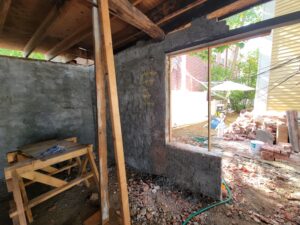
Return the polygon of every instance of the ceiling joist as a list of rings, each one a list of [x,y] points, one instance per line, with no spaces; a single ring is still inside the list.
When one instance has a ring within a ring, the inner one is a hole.
[[[0,33],[2,32],[7,16],[9,11],[12,0],[0,0]]]
[[[164,24],[169,22],[176,17],[192,9],[201,5],[207,1],[208,0],[197,0],[183,7],[179,7],[179,4],[176,8],[176,10],[169,14],[159,19],[156,23],[159,26],[163,26]],[[134,41],[135,39],[136,38],[143,35],[143,33],[141,32],[137,32],[121,40],[116,43],[115,42],[115,47],[118,48],[127,43],[131,41]],[[156,11],[160,11],[161,10],[160,7],[159,7],[157,7]],[[155,14],[159,14],[156,12],[152,13]],[[163,5],[161,7],[165,7]],[[123,32],[125,31],[122,31],[119,33]],[[116,34],[117,36],[120,34]]]
[[[256,4],[266,2],[262,0],[246,0],[248,1],[243,0],[239,0],[235,2],[219,9],[207,15],[208,20],[209,19],[213,19],[220,18],[226,15],[231,14],[242,9],[244,9],[250,6],[252,6]]]
[[[154,23],[144,14],[133,5],[127,0],[110,0],[109,2],[110,8],[114,13],[117,17],[126,22],[143,31],[147,34],[154,39],[159,40],[163,40],[165,36],[164,31],[158,26]]]
[[[37,29],[25,46],[23,50],[23,56],[27,58],[32,53],[45,37],[47,32],[47,31],[56,20],[59,14],[63,12],[67,11],[71,4],[69,1],[68,3],[64,4],[63,5],[59,4],[54,5],[46,17]]]
[[[61,53],[64,52],[72,47],[81,41],[92,35],[92,27],[90,26],[86,26],[88,27],[81,28],[81,29],[76,31],[58,43],[51,49],[46,53],[46,58],[47,60],[51,60]]]

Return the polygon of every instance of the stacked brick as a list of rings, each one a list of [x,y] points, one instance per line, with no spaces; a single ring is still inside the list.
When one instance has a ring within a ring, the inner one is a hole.
[[[265,144],[262,146],[260,154],[262,159],[270,161],[275,161],[288,160],[292,152],[292,145],[289,143],[281,143],[281,142],[276,145],[273,145]]]

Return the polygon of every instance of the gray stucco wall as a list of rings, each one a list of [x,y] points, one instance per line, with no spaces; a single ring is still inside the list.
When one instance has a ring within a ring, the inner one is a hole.
[[[161,43],[140,43],[136,46],[121,52],[115,56],[122,126],[126,163],[130,166],[144,172],[167,176],[175,179],[180,185],[193,191],[198,192],[216,199],[220,198],[221,174],[221,157],[194,147],[177,144],[169,146],[166,142],[166,128],[167,104],[166,91],[168,87],[167,78],[165,71],[165,52],[184,44],[226,32],[228,28],[222,23],[217,23],[203,19],[199,19],[193,22],[192,27],[169,35]],[[62,138],[70,136],[78,136],[81,143],[95,143],[94,94],[93,69],[85,67],[0,57],[0,168],[2,177],[2,170],[5,165],[5,152],[12,150],[21,145],[38,141],[54,138]],[[113,157],[111,133],[109,133],[109,158],[111,163]],[[108,132],[110,128],[108,123]]]
[[[3,177],[3,169],[6,164],[6,160],[5,153],[21,145],[54,138],[61,138],[73,136],[77,136],[82,143],[95,143],[95,127],[92,102],[94,90],[93,75],[88,67],[61,64],[4,57],[0,57],[0,177]]]
[[[215,198],[220,198],[221,176],[221,157],[192,147],[181,145],[171,146],[166,143],[166,130],[167,102],[166,91],[168,87],[166,68],[166,53],[174,48],[190,42],[207,38],[207,37],[227,32],[228,28],[223,22],[219,23],[200,18],[194,21],[191,27],[168,35],[164,41],[159,43],[140,43],[136,46],[121,52],[115,56],[116,61],[117,77],[122,125],[125,152],[126,160],[129,165],[146,172],[165,175],[165,176],[175,178],[179,184],[196,192],[200,192],[208,196]]]

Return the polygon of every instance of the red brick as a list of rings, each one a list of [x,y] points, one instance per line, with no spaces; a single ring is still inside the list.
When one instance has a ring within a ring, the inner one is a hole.
[[[269,151],[261,151],[261,157],[263,160],[274,161],[275,160],[274,153]]]
[[[274,153],[274,156],[276,161],[279,160],[279,161],[282,160],[288,160],[289,159],[289,155],[277,153]]]

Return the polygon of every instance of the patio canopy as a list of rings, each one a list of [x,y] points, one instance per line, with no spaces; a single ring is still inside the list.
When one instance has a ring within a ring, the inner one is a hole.
[[[224,81],[224,82],[212,88],[212,91],[232,91],[236,90],[243,91],[251,91],[255,90],[255,89],[246,85],[230,81]]]

